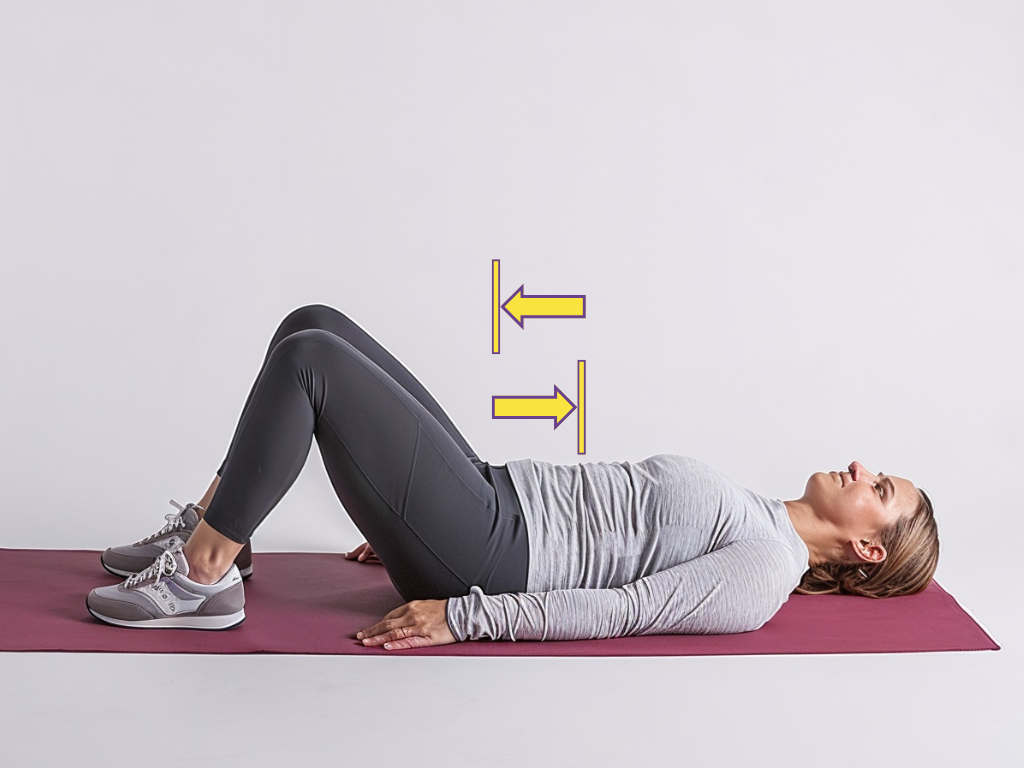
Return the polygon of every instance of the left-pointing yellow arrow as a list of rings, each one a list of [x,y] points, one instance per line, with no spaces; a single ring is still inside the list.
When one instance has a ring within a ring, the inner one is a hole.
[[[521,285],[515,292],[501,307],[521,327],[525,329],[523,321],[527,318],[586,318],[586,295],[527,295],[524,291],[525,286]]]

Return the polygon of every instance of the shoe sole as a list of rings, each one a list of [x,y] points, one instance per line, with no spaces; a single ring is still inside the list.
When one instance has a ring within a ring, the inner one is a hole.
[[[160,618],[145,620],[128,621],[105,616],[96,612],[87,603],[87,608],[92,616],[101,621],[116,626],[135,628],[163,628],[186,629],[215,630],[225,630],[233,628],[241,624],[245,619],[244,609],[233,614],[220,616],[185,616]]]
[[[105,570],[114,575],[122,578],[126,578],[135,574],[136,572],[124,571],[110,567],[105,563],[101,556],[101,565]],[[245,580],[251,576],[253,572],[253,566],[251,565],[243,569],[239,569],[242,579]]]

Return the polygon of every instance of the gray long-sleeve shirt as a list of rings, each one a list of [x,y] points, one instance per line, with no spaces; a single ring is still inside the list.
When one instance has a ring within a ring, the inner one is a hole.
[[[707,464],[686,456],[659,453],[642,461],[561,465],[527,459],[506,462],[522,505],[529,542],[528,592],[487,595],[475,585],[466,596],[448,599],[447,620],[456,640],[590,639],[651,634],[713,634],[743,632],[759,628],[779,610],[808,568],[809,550],[793,526],[783,502],[746,490]]]

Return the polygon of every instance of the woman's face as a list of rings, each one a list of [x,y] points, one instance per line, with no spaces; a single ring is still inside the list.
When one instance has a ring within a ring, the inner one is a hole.
[[[882,474],[874,475],[855,460],[845,472],[815,472],[807,482],[804,499],[811,504],[819,516],[830,521],[840,530],[852,537],[873,538],[882,529],[902,516],[912,514],[919,504],[920,496],[915,486],[908,479]]]

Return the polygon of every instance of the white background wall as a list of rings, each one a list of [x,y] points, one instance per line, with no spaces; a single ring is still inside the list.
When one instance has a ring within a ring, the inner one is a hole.
[[[0,342],[4,351],[0,451],[5,481],[1,547],[102,549],[152,532],[175,499],[197,501],[219,464],[274,327],[289,310],[314,301],[339,307],[379,339],[422,379],[484,459],[496,463],[527,456],[555,462],[638,460],[660,451],[695,455],[765,496],[798,498],[810,473],[863,465],[910,479],[933,496],[943,542],[937,579],[970,607],[1004,647],[997,653],[775,658],[571,660],[444,660],[187,657],[171,678],[188,700],[265,701],[196,720],[184,754],[247,758],[249,765],[297,754],[455,764],[477,758],[509,766],[557,753],[565,766],[681,757],[733,764],[961,764],[980,755],[996,766],[1020,756],[1021,666],[1019,469],[1024,461],[1021,348],[1024,226],[1024,7],[1014,2],[714,2],[47,3],[0,1]],[[22,761],[100,754],[95,730],[122,727],[91,709],[96,692],[158,685],[160,657],[25,655],[0,656]],[[257,550],[345,550],[363,541],[335,498],[315,449],[303,475],[253,539]],[[491,420],[491,395],[575,392],[575,360],[588,360],[588,454],[576,456],[573,418],[553,433],[548,422]],[[503,299],[523,282],[529,294],[587,294],[586,321],[502,320],[502,355],[490,355],[490,259],[501,258]],[[70,737],[57,746],[37,710],[63,719]],[[148,744],[136,731],[121,743]]]

